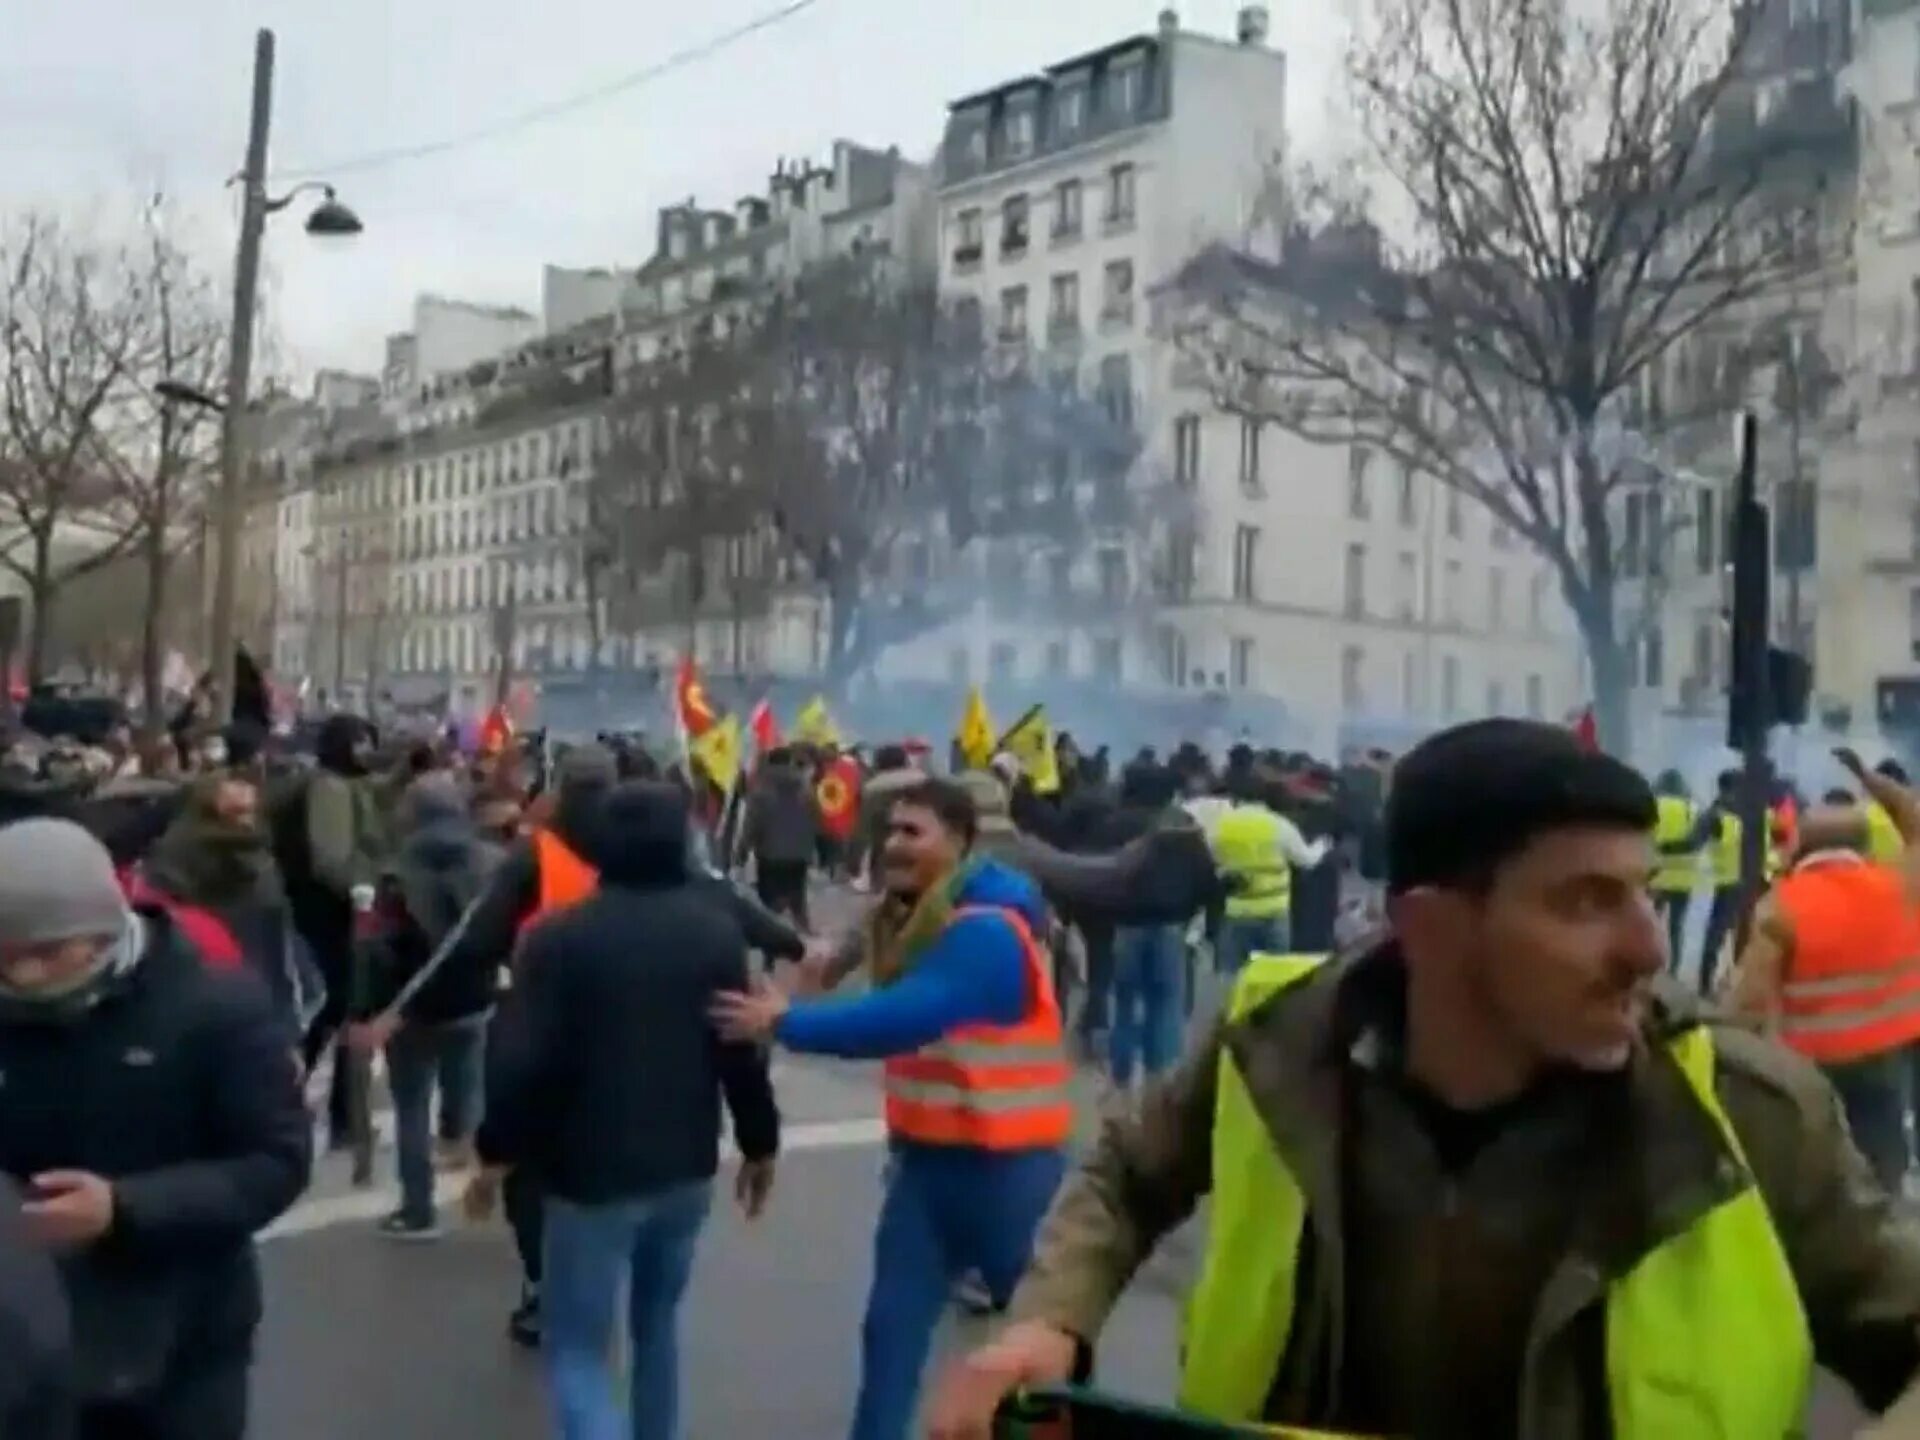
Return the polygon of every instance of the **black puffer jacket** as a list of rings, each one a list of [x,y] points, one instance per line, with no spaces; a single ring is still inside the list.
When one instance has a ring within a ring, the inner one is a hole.
[[[248,973],[213,974],[161,914],[143,912],[148,934],[142,959],[80,1018],[44,1021],[16,1002],[0,1012],[0,1171],[21,1183],[48,1169],[77,1169],[101,1175],[113,1184],[116,1220],[108,1238],[60,1262],[73,1322],[78,1394],[83,1401],[139,1402],[195,1371],[245,1362],[262,1304],[252,1236],[290,1206],[307,1183],[312,1133],[286,1044],[263,987]]]
[[[612,794],[591,858],[601,863],[601,889],[592,898],[542,918],[524,937],[515,986],[503,1001],[489,1044],[486,1110],[476,1144],[484,1161],[525,1165],[553,1193],[580,1203],[605,1203],[710,1178],[717,1170],[723,1101],[743,1155],[769,1157],[778,1145],[778,1117],[763,1055],[756,1045],[721,1041],[707,1014],[715,994],[747,986],[747,945],[739,926],[707,887],[691,883],[686,864],[687,803],[675,786],[630,781]]]

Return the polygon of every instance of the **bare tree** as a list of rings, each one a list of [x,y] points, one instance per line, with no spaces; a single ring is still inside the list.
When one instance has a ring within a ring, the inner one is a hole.
[[[737,616],[763,606],[782,584],[810,588],[827,607],[823,669],[839,686],[890,648],[949,618],[985,593],[978,574],[939,561],[979,541],[1001,549],[1075,546],[1124,524],[1131,500],[1127,474],[1140,449],[1127,409],[1038,374],[1024,345],[983,335],[977,314],[944,307],[931,286],[893,283],[855,258],[817,267],[724,333],[714,326],[630,381],[613,404],[613,453],[601,468],[599,514],[618,514],[618,567],[630,584],[667,586],[690,620],[711,595]]]
[[[1293,179],[1278,260],[1215,250],[1186,267],[1180,340],[1205,366],[1223,405],[1274,419],[1311,441],[1372,445],[1482,506],[1550,562],[1585,643],[1602,735],[1624,740],[1632,658],[1616,601],[1621,568],[1616,503],[1629,488],[1662,482],[1621,412],[1650,372],[1696,328],[1761,296],[1820,261],[1825,174],[1849,154],[1849,125],[1830,88],[1795,81],[1767,113],[1756,109],[1762,6],[1745,0],[1731,11],[1711,0],[1626,0],[1596,8],[1549,0],[1376,0],[1347,66],[1366,138],[1364,181]]]
[[[225,365],[226,330],[216,282],[167,234],[165,208],[157,202],[147,213],[139,283],[146,307],[145,336],[128,358],[122,382],[98,429],[96,453],[101,471],[114,479],[117,512],[124,517],[140,557],[144,583],[140,670],[148,727],[158,729],[165,725],[163,677],[171,583],[176,560],[203,517],[213,446],[217,444],[217,418],[207,407],[166,400],[156,387],[165,380],[208,394],[218,390]]]
[[[133,534],[112,477],[101,470],[102,429],[149,339],[145,289],[128,254],[86,246],[48,216],[29,213],[0,239],[0,564],[24,582],[31,611],[26,660],[29,677],[37,681],[44,673],[52,605],[66,582],[111,562],[130,542]],[[84,539],[78,559],[60,554],[62,541]]]

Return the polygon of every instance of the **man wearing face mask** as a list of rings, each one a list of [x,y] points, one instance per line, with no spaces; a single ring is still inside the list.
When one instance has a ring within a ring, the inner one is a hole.
[[[161,911],[128,908],[104,846],[70,821],[36,819],[0,830],[0,1172],[23,1190],[18,1227],[58,1263],[71,1315],[80,1440],[240,1440],[246,1430],[248,1375],[262,1299],[251,1237],[290,1206],[307,1181],[312,1138],[285,1040],[263,987],[249,973],[211,971]]]
[[[1182,1343],[1179,1407],[1215,1422],[1312,1426],[1359,1434],[1554,1440],[1801,1434],[1815,1366],[1839,1375],[1872,1411],[1895,1405],[1920,1368],[1920,1242],[1851,1144],[1832,1091],[1812,1065],[1700,1010],[1665,977],[1666,935],[1651,899],[1653,796],[1639,775],[1554,726],[1488,719],[1434,735],[1399,763],[1386,817],[1390,938],[1340,959],[1261,955],[1241,975],[1217,1032],[1131,1115],[1116,1115],[1053,1206],[1001,1337],[953,1369],[932,1413],[938,1440],[985,1440],[996,1403],[1020,1387],[1065,1381],[1085,1360],[1123,1288],[1156,1243],[1209,1197],[1209,1236]]]

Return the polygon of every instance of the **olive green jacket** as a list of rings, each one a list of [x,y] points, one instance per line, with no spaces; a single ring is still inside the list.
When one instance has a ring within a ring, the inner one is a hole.
[[[1748,1031],[1703,1019],[1686,996],[1663,994],[1649,1019],[1646,1040],[1609,1096],[1605,1133],[1501,1136],[1507,1168],[1478,1189],[1439,1167],[1419,1125],[1391,1117],[1391,1086],[1355,1105],[1355,1075],[1369,1064],[1351,1024],[1351,996],[1398,957],[1388,949],[1335,962],[1214,1035],[1127,1113],[1110,1113],[1096,1143],[1056,1198],[1011,1309],[1015,1319],[1041,1319],[1094,1343],[1121,1293],[1158,1241],[1190,1216],[1210,1189],[1210,1140],[1222,1046],[1230,1047],[1255,1104],[1309,1202],[1292,1335],[1273,1380],[1267,1419],[1333,1427],[1351,1418],[1351,1393],[1446,1355],[1474,1360],[1489,1346],[1507,1352],[1471,1369],[1512,1379],[1511,1425],[1532,1440],[1596,1440],[1609,1433],[1599,1321],[1608,1281],[1743,1185],[1748,1175],[1660,1042],[1683,1026],[1714,1023],[1717,1090],[1778,1230],[1802,1295],[1819,1363],[1849,1383],[1869,1409],[1883,1410],[1908,1386],[1920,1364],[1920,1230],[1881,1191],[1850,1141],[1832,1089],[1813,1066]],[[1444,1284],[1434,1278],[1459,1205],[1497,1212],[1480,1233],[1556,1235],[1550,1253],[1482,1267],[1454,1255]],[[1462,1288],[1506,1283],[1537,1258],[1518,1334],[1474,1334],[1474,1315],[1502,1313],[1498,1295],[1479,1306]],[[1566,1183],[1571,1168],[1540,1160],[1558,1144],[1581,1156],[1579,1184]],[[1460,1381],[1445,1371],[1423,1377],[1433,1395]],[[1420,1245],[1391,1230],[1430,1225]],[[1522,1124],[1565,1124],[1550,1112]],[[1543,1206],[1566,1211],[1538,1225]],[[1350,1113],[1370,1118],[1343,1134]]]

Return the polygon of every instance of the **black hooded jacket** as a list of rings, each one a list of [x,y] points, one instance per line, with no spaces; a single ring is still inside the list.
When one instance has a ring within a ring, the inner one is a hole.
[[[534,913],[539,899],[539,861],[531,839],[516,843],[496,867],[459,947],[448,963],[491,970],[510,961],[521,930]],[[751,894],[718,873],[693,874],[693,886],[729,911],[753,948],[780,959],[799,959],[806,940],[789,922],[767,909]],[[584,859],[594,847],[593,833],[607,786],[573,783],[560,787],[552,829],[559,839]]]
[[[629,781],[609,794],[587,858],[601,867],[601,888],[593,897],[540,920],[524,937],[514,985],[502,1004],[489,1045],[485,1118],[476,1141],[483,1161],[527,1166],[552,1193],[580,1203],[606,1203],[711,1178],[718,1168],[723,1100],[743,1155],[769,1158],[778,1147],[779,1120],[764,1057],[755,1044],[721,1041],[707,1014],[715,995],[748,985],[747,941],[736,920],[687,872],[687,803],[675,786]]]

